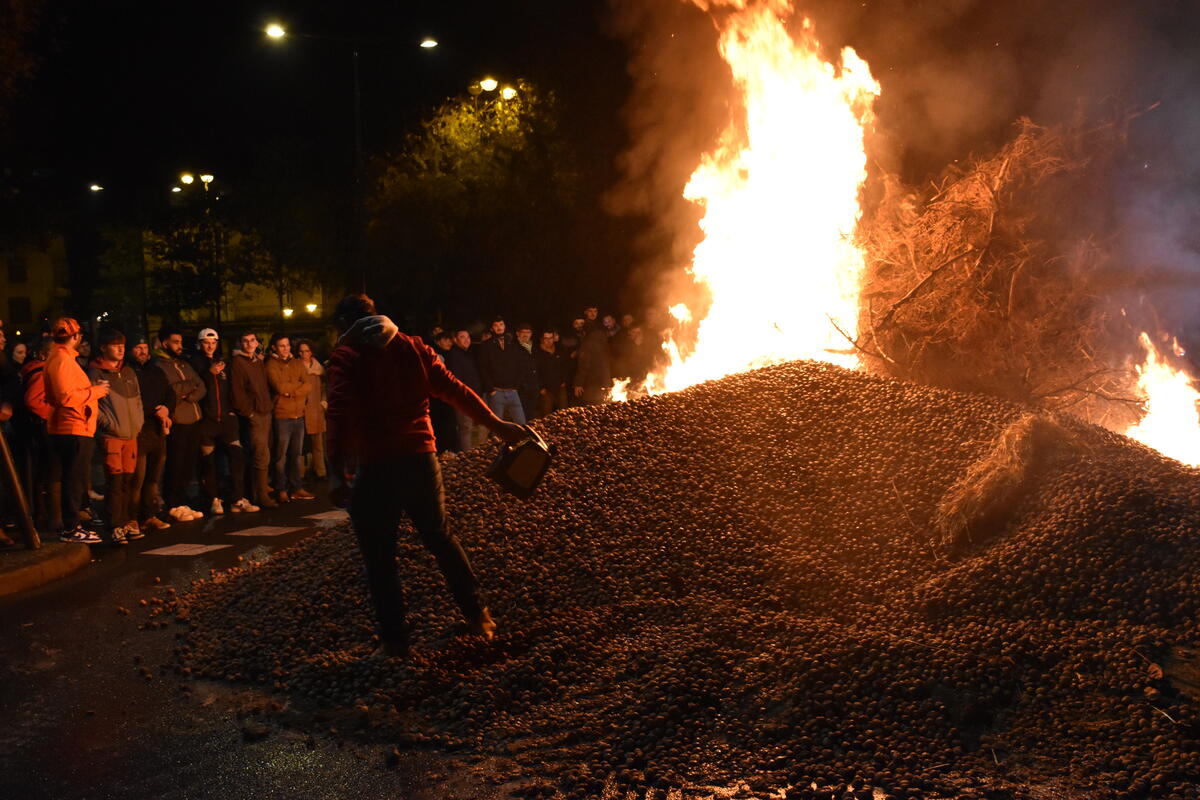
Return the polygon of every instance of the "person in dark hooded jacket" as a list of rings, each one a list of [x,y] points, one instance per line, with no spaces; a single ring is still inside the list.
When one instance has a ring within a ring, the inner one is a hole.
[[[499,419],[480,398],[451,374],[432,349],[417,339],[401,334],[387,317],[376,315],[373,301],[365,295],[350,295],[337,304],[333,321],[342,334],[330,360],[327,415],[331,460],[331,499],[342,505],[348,498],[351,520],[365,564],[368,584],[383,642],[378,655],[390,657],[405,655],[408,641],[404,602],[395,559],[396,536],[401,515],[407,513],[423,542],[434,555],[472,632],[491,639],[496,626],[479,594],[477,581],[464,551],[448,528],[440,470],[429,413],[429,398],[434,395],[467,414],[505,441],[516,443],[528,437],[522,427]],[[352,458],[358,467],[349,489],[347,465]]]
[[[227,362],[221,357],[219,336],[213,328],[205,328],[198,335],[198,350],[191,358],[193,367],[205,384],[205,393],[201,404],[202,416],[199,441],[201,470],[201,484],[213,515],[225,514],[217,471],[218,450],[223,451],[228,461],[231,483],[229,510],[234,513],[257,512],[260,508],[250,503],[245,492],[245,463],[243,447],[240,440],[239,423],[233,409],[230,374]]]
[[[182,333],[176,329],[165,329],[159,334],[165,353],[155,361],[167,377],[175,404],[171,411],[172,427],[167,440],[167,453],[165,497],[171,517],[182,522],[203,518],[203,512],[191,508],[187,502],[191,483],[194,479],[200,451],[200,438],[202,413],[200,403],[206,392],[204,384],[184,354]]]

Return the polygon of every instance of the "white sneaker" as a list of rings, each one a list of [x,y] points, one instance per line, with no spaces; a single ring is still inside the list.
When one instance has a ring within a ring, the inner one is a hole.
[[[67,542],[74,542],[88,544],[96,544],[101,542],[100,537],[93,532],[85,528],[81,525],[77,525],[75,528],[69,531],[64,531],[60,536],[60,541]]]
[[[261,510],[259,506],[254,505],[246,498],[242,498],[232,504],[230,508],[231,512],[236,513],[246,512],[251,513],[259,512]]]
[[[223,515],[225,512],[220,498],[215,498],[212,500],[210,512],[214,515]]]
[[[170,509],[168,513],[175,520],[181,522],[185,522],[203,518],[203,513],[192,509],[187,506],[182,505]]]

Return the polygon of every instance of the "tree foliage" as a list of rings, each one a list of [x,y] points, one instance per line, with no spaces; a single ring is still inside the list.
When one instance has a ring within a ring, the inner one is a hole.
[[[378,160],[368,202],[371,285],[409,309],[447,309],[458,313],[487,311],[471,307],[475,298],[486,300],[492,309],[527,308],[556,302],[573,276],[560,266],[571,249],[571,236],[578,212],[579,174],[575,153],[558,132],[552,94],[541,95],[523,81],[512,99],[458,98],[447,100],[407,138],[399,151]]]

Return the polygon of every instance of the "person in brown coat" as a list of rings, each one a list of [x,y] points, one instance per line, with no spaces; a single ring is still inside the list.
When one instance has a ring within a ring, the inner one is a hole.
[[[306,402],[313,383],[303,363],[292,355],[290,338],[285,334],[275,334],[270,341],[270,357],[267,362],[267,378],[274,396],[273,412],[276,438],[275,478],[276,500],[281,503],[288,502],[292,499],[315,499],[313,495],[301,487],[301,473],[303,446],[305,433],[304,419]]]
[[[305,427],[311,458],[313,472],[319,478],[325,478],[327,474],[326,466],[325,443],[326,422],[325,413],[327,405],[325,393],[325,368],[314,356],[311,343],[306,340],[299,340],[297,347],[300,359],[314,385],[308,394],[305,409]]]
[[[239,421],[240,440],[250,446],[253,471],[252,485],[255,503],[264,507],[276,507],[278,503],[271,497],[268,481],[271,458],[269,441],[273,418],[273,407],[265,362],[259,351],[259,339],[253,331],[244,331],[238,338],[239,348],[233,352],[231,360],[231,403]]]

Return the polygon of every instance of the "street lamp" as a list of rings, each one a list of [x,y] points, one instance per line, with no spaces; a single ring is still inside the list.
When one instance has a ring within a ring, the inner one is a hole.
[[[174,193],[178,193],[182,192],[182,188],[178,186],[175,186],[171,188],[171,192]]]
[[[104,187],[98,184],[94,183],[89,186],[89,190],[94,193],[102,191]]]
[[[314,303],[308,303],[305,307],[306,311],[311,314],[316,312],[318,308],[318,305]]]
[[[498,81],[490,77],[487,77],[478,82],[482,90],[488,92],[494,91],[498,85]]]
[[[361,93],[359,58],[360,39],[356,37],[344,37],[305,33],[289,33],[281,23],[275,22],[267,25],[264,29],[266,36],[277,42],[287,38],[297,38],[330,41],[350,46],[352,61],[353,89],[354,171],[355,213],[359,218],[357,223],[359,240],[358,245],[359,251],[351,261],[357,261],[363,290],[367,289],[363,254],[365,250],[364,235],[365,227],[361,218],[363,213],[362,183],[363,163]],[[431,50],[438,46],[438,42],[431,37],[426,37],[418,44],[422,49]]]
[[[511,86],[505,86],[500,90],[500,95],[503,100],[512,100],[517,94],[517,90]]]
[[[182,173],[180,176],[180,182],[186,185],[191,185],[195,179],[193,175],[189,173]]]
[[[205,193],[209,190],[209,186],[213,181],[215,177],[211,174],[203,174],[199,176],[199,177],[204,186]]]
[[[294,308],[286,307],[282,309],[282,313],[285,318],[291,318],[294,313]]]

